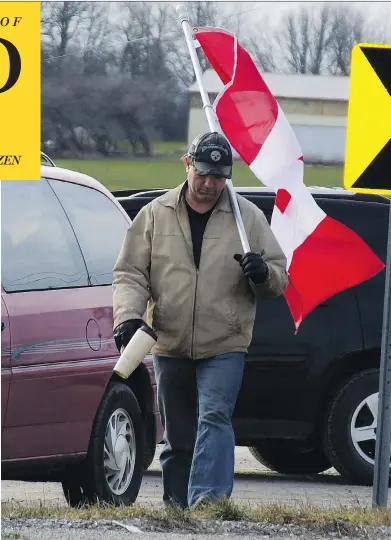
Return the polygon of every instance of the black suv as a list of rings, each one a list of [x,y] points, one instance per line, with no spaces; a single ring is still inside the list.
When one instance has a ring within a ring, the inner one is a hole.
[[[253,455],[268,468],[282,473],[303,474],[315,474],[333,467],[350,482],[372,485],[376,435],[380,354],[384,289],[384,271],[375,277],[357,286],[336,295],[316,308],[304,321],[295,336],[293,321],[284,297],[262,301],[262,308],[257,312],[252,341],[246,360],[245,373],[233,420],[238,446],[249,446]],[[386,257],[389,199],[375,195],[359,195],[340,189],[311,188],[311,192],[319,205],[325,212],[357,232],[384,262]],[[157,189],[146,192],[129,191],[113,193],[132,219],[143,206],[166,191]],[[237,188],[236,191],[257,205],[270,221],[276,194],[266,188]]]

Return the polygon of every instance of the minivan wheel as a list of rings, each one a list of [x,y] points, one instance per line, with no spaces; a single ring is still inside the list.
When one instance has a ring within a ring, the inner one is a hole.
[[[266,467],[279,473],[286,474],[316,474],[325,471],[331,467],[330,463],[321,448],[317,447],[306,447],[289,440],[272,440],[264,439],[256,442],[253,446],[249,448],[251,454],[262,464]]]
[[[95,419],[92,431],[88,453],[85,461],[79,465],[80,474],[63,480],[63,490],[69,504],[74,506],[101,501],[116,505],[128,505],[134,503],[138,495],[142,479],[144,464],[144,431],[140,408],[132,391],[125,384],[116,383],[109,386],[100,406]]]
[[[348,380],[336,393],[330,403],[326,417],[323,441],[325,451],[336,470],[350,482],[365,485],[373,485],[373,480],[378,409],[379,369],[373,369],[360,372]]]

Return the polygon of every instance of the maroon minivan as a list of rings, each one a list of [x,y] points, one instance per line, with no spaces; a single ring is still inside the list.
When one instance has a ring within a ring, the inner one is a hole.
[[[118,504],[130,504],[136,500],[144,471],[154,458],[156,442],[161,440],[162,430],[156,404],[156,388],[151,357],[147,358],[125,382],[112,372],[119,355],[113,339],[112,298],[112,271],[126,231],[132,221],[107,189],[91,177],[53,166],[42,165],[40,181],[3,181],[1,187],[1,241],[2,307],[1,311],[2,361],[1,393],[2,479],[62,481],[65,497],[71,505],[100,500]]]

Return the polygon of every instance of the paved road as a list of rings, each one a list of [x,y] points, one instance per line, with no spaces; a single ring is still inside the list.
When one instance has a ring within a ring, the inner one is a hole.
[[[347,485],[332,469],[328,473],[312,477],[294,477],[272,473],[263,467],[252,457],[247,448],[236,447],[235,483],[232,498],[239,502],[246,502],[254,504],[264,502],[280,502],[295,504],[302,502],[324,506],[353,505],[357,504],[370,506],[372,498],[372,488],[359,486]],[[52,483],[34,483],[2,481],[1,485],[2,491],[1,495],[2,501],[11,500],[20,502],[47,501],[65,504],[60,484]],[[141,504],[161,504],[162,486],[158,459],[160,452],[159,447],[154,461],[144,478],[137,502]]]

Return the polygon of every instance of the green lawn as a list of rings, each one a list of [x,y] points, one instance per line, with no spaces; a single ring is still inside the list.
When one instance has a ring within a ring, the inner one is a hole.
[[[142,159],[97,159],[93,160],[71,159],[54,159],[56,165],[88,174],[101,182],[110,190],[130,189],[171,188],[181,183],[185,178],[184,168],[179,156],[169,159],[150,158],[150,160]],[[342,168],[336,167],[315,167],[307,165],[305,169],[305,183],[309,186],[341,186],[342,180]],[[247,166],[242,162],[235,162],[233,172],[233,185],[238,186],[258,186],[259,182]]]

